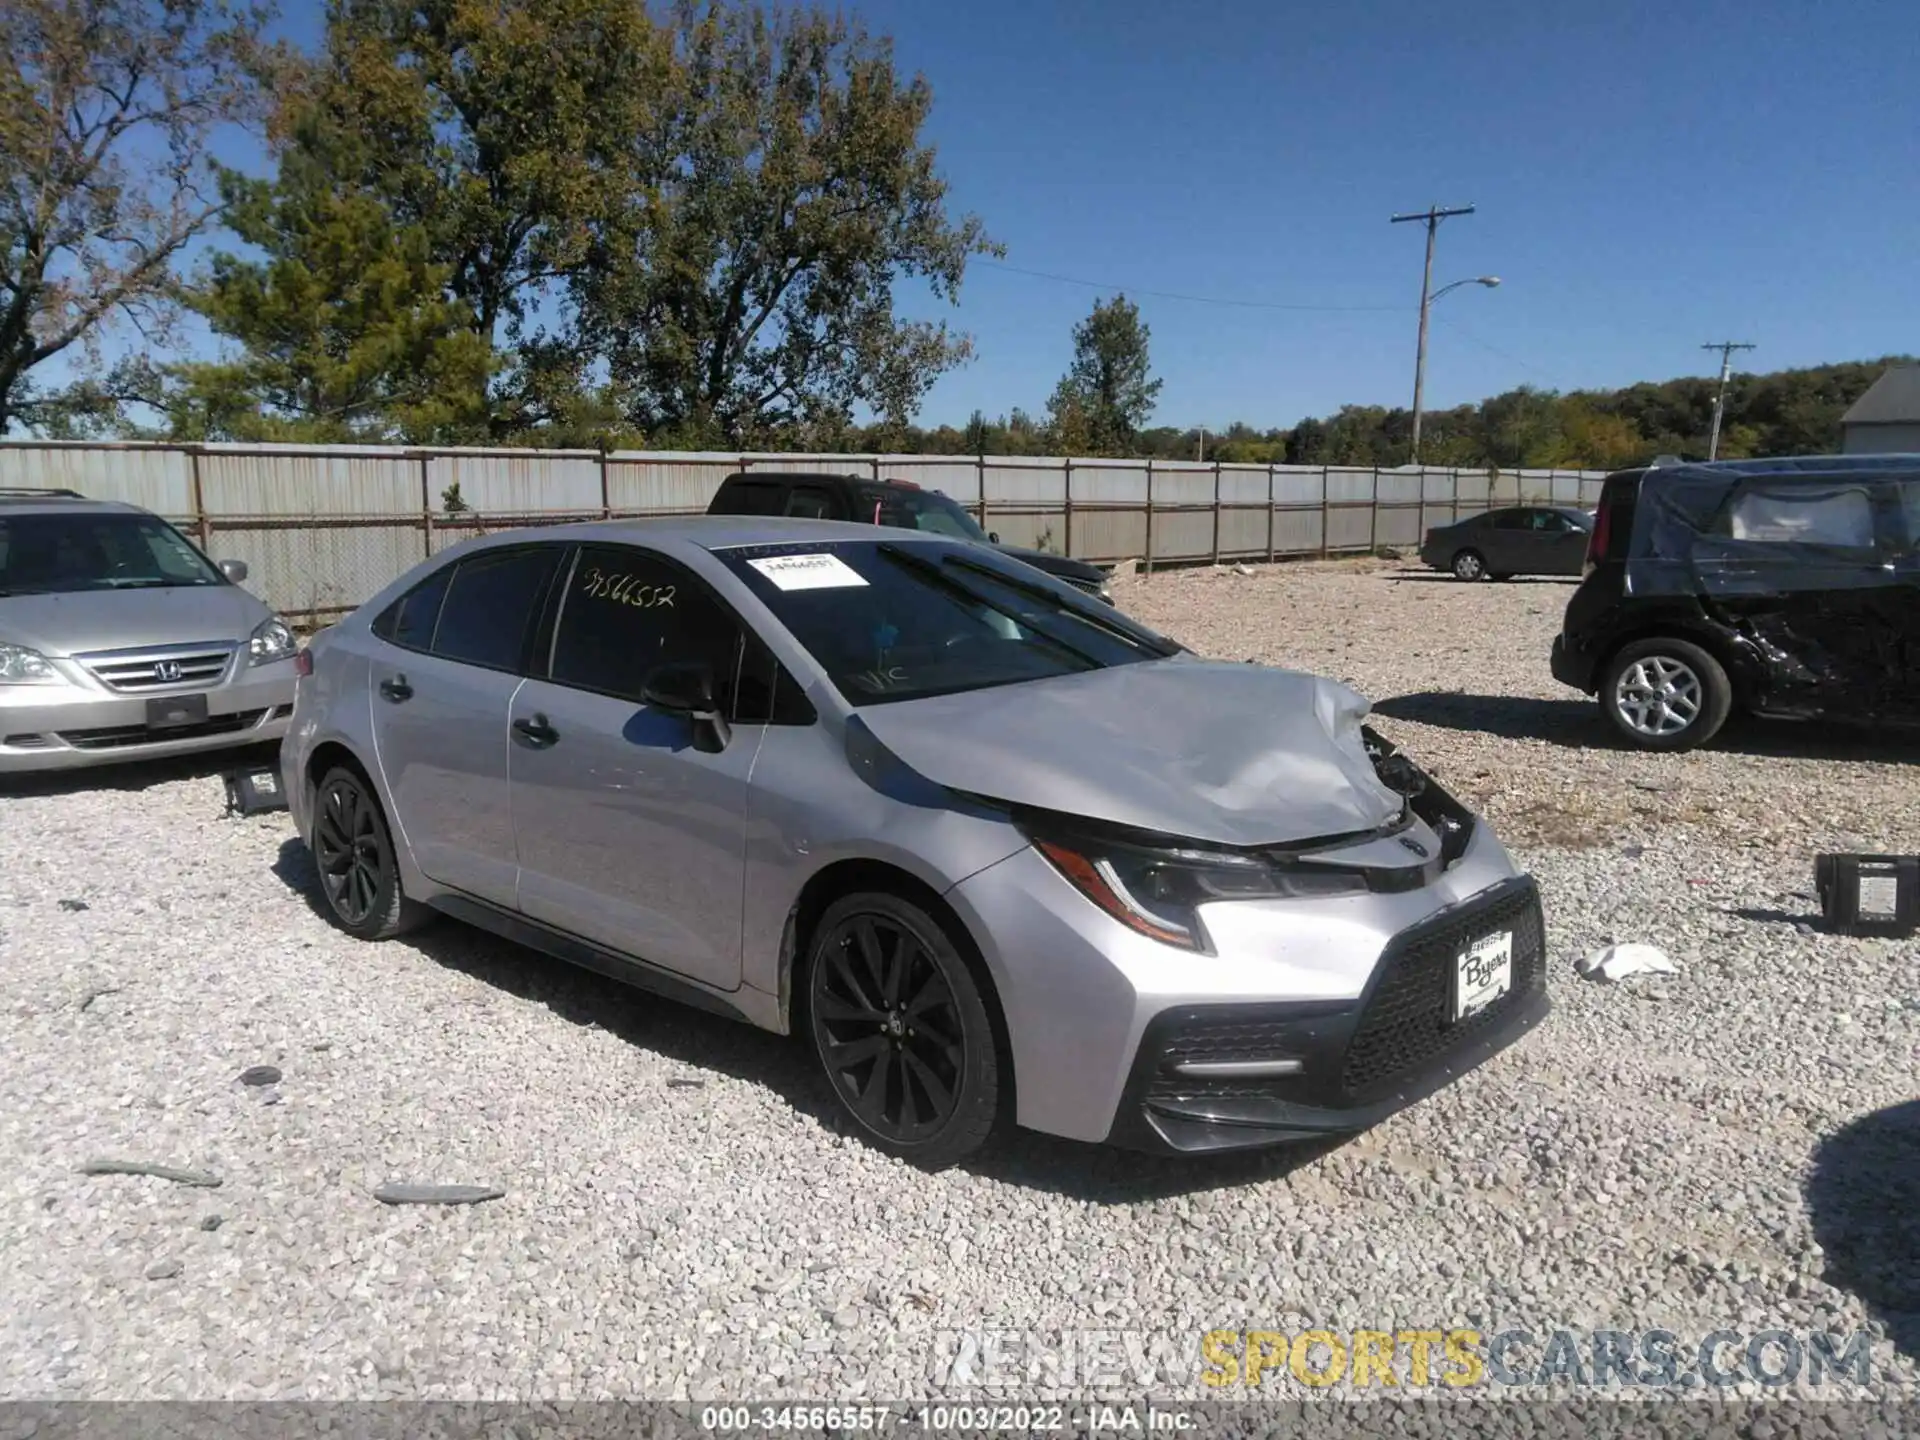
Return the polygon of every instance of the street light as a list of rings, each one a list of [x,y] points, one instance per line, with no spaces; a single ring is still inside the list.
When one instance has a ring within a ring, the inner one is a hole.
[[[1466,285],[1478,285],[1492,289],[1503,283],[1498,276],[1480,276],[1452,282],[1424,297],[1420,317],[1412,427],[1411,464],[1419,464],[1423,413],[1424,379],[1428,325],[1428,313],[1433,303],[1449,292]]]

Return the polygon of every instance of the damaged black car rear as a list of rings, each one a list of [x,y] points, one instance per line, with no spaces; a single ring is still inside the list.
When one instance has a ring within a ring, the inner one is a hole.
[[[1892,727],[1920,724],[1920,455],[1860,456],[1717,462],[1625,471],[1608,477],[1600,500],[1583,580],[1570,600],[1550,659],[1555,678],[1598,698],[1611,724],[1630,743],[1650,750],[1688,750],[1713,738],[1734,710],[1773,718],[1849,720]]]

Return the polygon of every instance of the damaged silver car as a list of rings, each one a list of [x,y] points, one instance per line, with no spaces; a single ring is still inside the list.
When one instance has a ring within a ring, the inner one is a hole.
[[[1343,685],[1299,673],[1203,660],[1072,587],[978,547],[930,535],[827,522],[704,517],[590,524],[484,537],[448,552],[393,585],[305,652],[283,777],[334,920],[353,935],[384,940],[439,911],[662,994],[805,1038],[854,1127],[879,1148],[929,1166],[955,1162],[1011,1122],[1062,1137],[1165,1151],[1221,1151],[1360,1129],[1445,1084],[1515,1040],[1547,1013],[1538,893],[1486,827],[1363,723],[1366,701]]]

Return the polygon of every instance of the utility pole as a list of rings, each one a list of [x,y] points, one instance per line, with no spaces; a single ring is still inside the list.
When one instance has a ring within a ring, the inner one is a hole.
[[[1412,431],[1411,462],[1417,464],[1419,459],[1423,406],[1424,378],[1433,258],[1438,224],[1443,218],[1474,214],[1474,205],[1449,208],[1431,207],[1425,212],[1398,214],[1391,217],[1391,223],[1425,222],[1427,232],[1420,308]]]
[[[1753,350],[1757,347],[1750,343],[1725,341],[1702,344],[1702,349],[1721,352],[1722,362],[1713,411],[1708,456],[1709,461],[1716,459],[1718,442],[1722,427],[1725,400],[1730,377],[1730,356],[1735,351]]]

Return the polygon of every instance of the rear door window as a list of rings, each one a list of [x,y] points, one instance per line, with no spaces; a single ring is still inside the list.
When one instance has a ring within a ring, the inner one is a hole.
[[[1509,509],[1492,512],[1487,518],[1487,524],[1493,528],[1507,530],[1523,530],[1531,528],[1530,511]]]
[[[1806,545],[1853,551],[1873,551],[1875,540],[1872,494],[1866,486],[1824,487],[1771,487],[1756,483],[1735,493],[1726,512],[1724,534],[1730,540],[1759,545]]]
[[[444,566],[388,607],[373,623],[372,630],[382,639],[405,648],[424,652],[432,649],[433,635],[456,566]]]
[[[535,623],[563,550],[560,546],[548,545],[481,553],[459,563],[451,579],[434,633],[433,653],[444,658],[493,669],[513,671],[520,668],[531,626]]]

